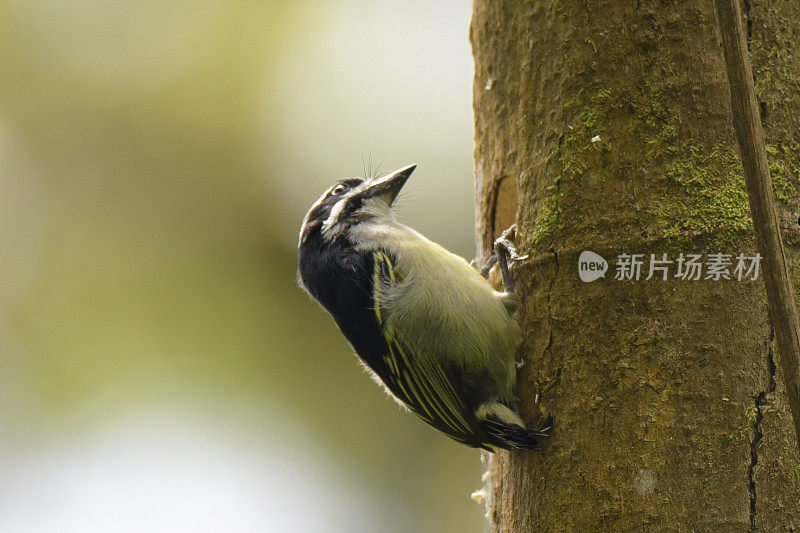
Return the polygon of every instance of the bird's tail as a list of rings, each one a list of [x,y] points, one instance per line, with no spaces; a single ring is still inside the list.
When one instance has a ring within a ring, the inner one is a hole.
[[[513,449],[528,450],[539,450],[543,439],[548,436],[548,432],[553,426],[553,417],[549,416],[537,427],[527,427],[517,413],[504,405],[495,403],[481,408],[476,414],[491,446],[509,450]]]

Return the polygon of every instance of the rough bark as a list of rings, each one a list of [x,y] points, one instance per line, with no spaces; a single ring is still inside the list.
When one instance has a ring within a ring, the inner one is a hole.
[[[758,250],[763,258],[763,276],[771,322],[781,363],[788,402],[793,419],[796,437],[800,442],[800,325],[781,235],[780,226],[775,205],[765,140],[761,119],[761,108],[755,94],[754,80],[747,45],[747,32],[739,0],[715,0],[718,25],[721,36],[731,94],[731,111],[745,177]]]
[[[763,281],[615,281],[613,269],[595,283],[581,283],[576,272],[579,252],[590,249],[612,262],[621,254],[755,253],[753,230],[731,117],[727,79],[711,0],[677,2],[475,0],[471,32],[475,64],[474,102],[475,106],[478,246],[485,253],[500,230],[517,220],[519,249],[531,257],[516,267],[517,289],[523,301],[519,316],[524,335],[519,383],[523,414],[531,419],[543,411],[554,415],[557,427],[542,453],[495,453],[490,459],[486,490],[490,531],[657,529],[683,531],[800,530],[800,458],[775,353]],[[748,37],[788,261],[793,273],[800,269],[798,206],[800,79],[800,5],[766,0],[745,3]]]

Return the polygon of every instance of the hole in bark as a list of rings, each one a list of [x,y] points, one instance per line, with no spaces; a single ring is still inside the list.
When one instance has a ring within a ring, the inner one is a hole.
[[[492,223],[493,233],[492,239],[498,238],[503,231],[515,223],[518,206],[518,194],[516,184],[516,180],[507,176],[503,176],[497,186],[493,214],[493,219]]]

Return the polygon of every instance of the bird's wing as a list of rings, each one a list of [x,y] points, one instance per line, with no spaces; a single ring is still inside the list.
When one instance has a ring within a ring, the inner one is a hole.
[[[375,252],[374,257],[373,299],[374,311],[389,349],[382,359],[386,367],[380,376],[390,390],[417,415],[428,423],[459,441],[474,446],[481,446],[474,422],[470,423],[473,417],[454,387],[448,374],[434,357],[421,357],[413,352],[407,342],[387,324],[386,318],[387,312],[385,305],[387,291],[397,283],[392,261],[389,256],[381,252]]]

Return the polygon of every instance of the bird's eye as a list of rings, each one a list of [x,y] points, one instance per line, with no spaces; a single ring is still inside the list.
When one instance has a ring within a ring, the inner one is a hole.
[[[343,193],[348,188],[344,185],[342,184],[338,184],[331,192],[331,194],[337,196]]]

